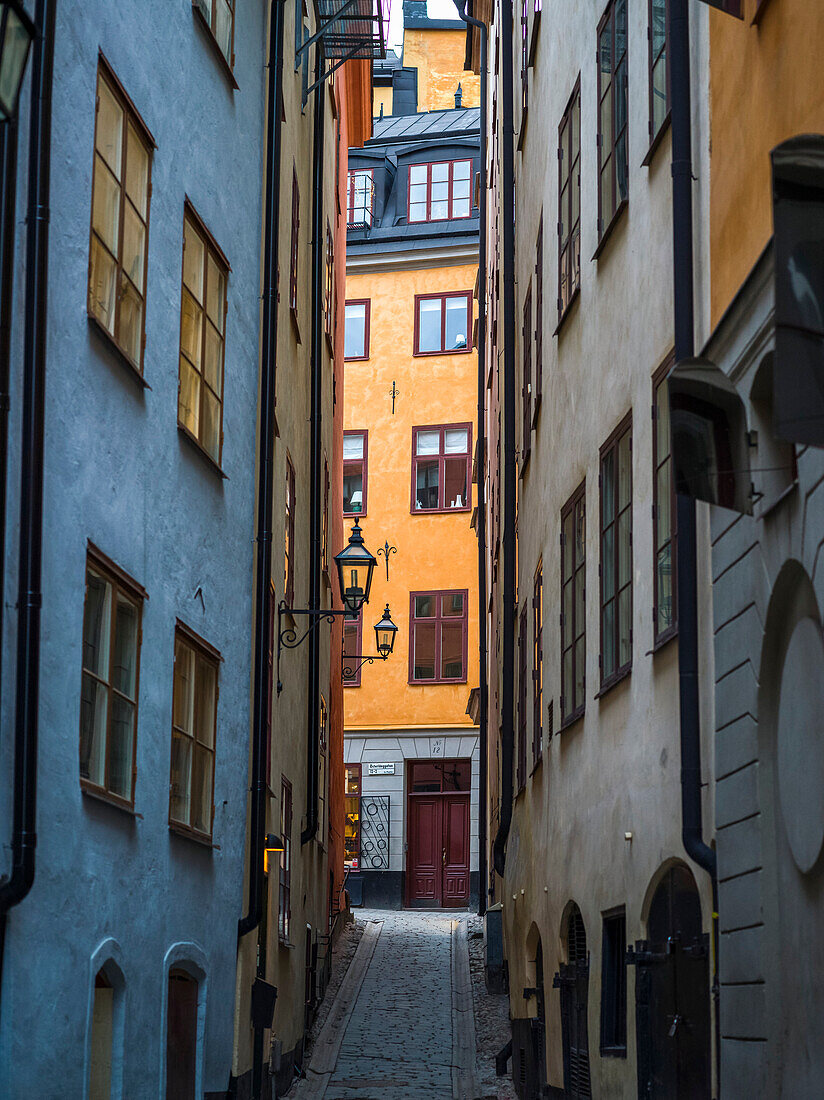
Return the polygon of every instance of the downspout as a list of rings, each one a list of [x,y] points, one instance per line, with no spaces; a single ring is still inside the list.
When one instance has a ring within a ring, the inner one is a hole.
[[[5,599],[5,550],[8,444],[8,424],[10,405],[10,368],[16,216],[17,137],[18,130],[16,115],[0,127],[0,178],[2,210],[0,214],[0,687],[2,683],[2,646]]]
[[[485,23],[466,13],[466,0],[458,0],[456,6],[461,20],[478,30],[480,38],[480,161],[479,216],[479,283],[478,306],[479,334],[478,342],[477,423],[478,456],[477,507],[479,631],[479,780],[478,803],[479,853],[479,915],[484,915],[487,899],[487,842],[488,722],[487,643],[485,468],[486,464],[485,405],[486,379],[485,355],[486,349],[486,229],[487,207],[486,155],[487,139],[487,54],[488,32]]]
[[[505,0],[501,4],[501,75],[502,97],[501,128],[501,202],[503,214],[502,250],[503,302],[503,424],[502,443],[504,454],[503,489],[503,568],[502,572],[503,640],[501,698],[501,797],[499,825],[493,848],[494,868],[501,877],[504,873],[506,845],[511,822],[513,801],[515,584],[516,558],[515,538],[516,448],[515,423],[515,300],[514,255],[515,242],[514,173],[513,5]]]
[[[277,243],[279,239],[284,0],[272,0],[270,14],[267,105],[266,184],[264,203],[264,247],[260,384],[260,459],[258,468],[253,706],[248,911],[238,924],[238,939],[259,926],[262,915],[263,891],[263,851],[265,831],[267,790],[266,773],[269,647],[272,613],[270,597],[273,511],[276,368],[278,319],[277,298]]]
[[[48,259],[51,129],[54,42],[57,0],[37,0],[35,15],[37,34],[33,48],[29,143],[27,237],[24,327],[18,606],[13,794],[12,875],[0,884],[0,975],[8,911],[24,899],[33,885],[35,871],[39,680],[45,420],[45,396],[48,302]]]
[[[703,839],[702,816],[700,708],[699,701],[698,620],[696,506],[692,497],[677,493],[677,577],[682,829],[682,841],[687,855],[712,878],[713,994],[715,1014],[716,1060],[717,1084],[720,1090],[720,1036],[718,967],[718,906],[716,853]],[[690,49],[688,13],[688,0],[670,0],[670,29],[672,120],[673,250],[675,363],[694,356],[693,243],[692,204]]]
[[[319,84],[314,91],[312,258],[311,279],[312,287],[310,434],[310,482],[309,609],[320,610],[321,588],[321,511],[322,507],[321,466],[323,303],[324,276],[323,185],[324,132],[326,90],[324,84]],[[309,671],[307,701],[307,812],[306,825],[301,834],[301,844],[306,844],[316,836],[318,825],[318,762],[319,744],[320,632],[316,629],[309,633]],[[322,50],[318,45],[315,50],[315,81],[322,76]]]

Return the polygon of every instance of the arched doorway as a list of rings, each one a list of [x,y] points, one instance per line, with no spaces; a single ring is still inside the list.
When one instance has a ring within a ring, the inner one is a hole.
[[[573,902],[568,913],[565,940],[567,963],[561,964],[553,982],[554,987],[559,988],[562,1029],[562,1040],[565,1094],[571,1100],[590,1100],[592,1095],[590,1077],[587,1016],[588,1006],[589,957],[584,923],[579,907]]]
[[[710,1096],[710,1027],[709,938],[702,930],[700,898],[692,873],[684,864],[669,867],[659,883],[651,900],[647,924],[649,940],[637,942],[635,951],[629,951],[629,961],[636,964],[636,1029],[639,1099],[644,1100],[701,1100]]]

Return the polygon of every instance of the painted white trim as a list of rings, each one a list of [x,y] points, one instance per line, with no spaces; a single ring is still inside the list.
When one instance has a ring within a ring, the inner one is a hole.
[[[111,1065],[111,1100],[121,1100],[123,1093],[123,1075],[127,985],[124,972],[122,948],[114,938],[109,937],[100,942],[90,958],[84,1052],[83,1100],[88,1100],[90,1083],[92,1032],[93,1027],[95,978],[98,972],[103,968],[114,989],[113,1006]]]
[[[208,984],[208,965],[206,953],[197,943],[180,941],[171,945],[167,951],[163,961],[160,1024],[160,1045],[159,1058],[160,1074],[158,1100],[166,1100],[166,1073],[167,1031],[169,971],[175,966],[187,971],[198,983],[196,1050],[196,1069],[195,1096],[203,1096],[206,1012]]]

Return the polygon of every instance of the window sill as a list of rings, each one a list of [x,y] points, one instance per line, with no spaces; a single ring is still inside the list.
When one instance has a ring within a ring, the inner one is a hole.
[[[600,688],[594,697],[600,700],[619,684],[628,679],[632,671],[632,662],[614,674],[607,680],[602,683]]]
[[[662,142],[671,125],[671,110],[670,110],[652,140],[648,149],[647,153],[641,162],[643,167],[648,167],[651,163],[657,150]]]
[[[524,781],[518,788],[515,793],[514,800],[516,802],[523,796],[526,790],[526,784]]]
[[[370,356],[365,354],[364,356],[344,356],[344,363],[351,362],[364,362],[369,360]]]
[[[437,686],[464,685],[469,681],[464,677],[461,679],[430,679],[417,681],[412,679],[408,679],[408,686],[414,686],[426,687],[433,685]]]
[[[559,734],[564,732],[581,721],[581,720],[585,715],[585,707],[582,708],[563,719],[559,728]]]
[[[239,90],[239,86],[236,80],[231,66],[220,47],[209,24],[205,18],[196,1],[192,0],[193,16],[203,31],[221,69],[233,90]]]
[[[526,138],[529,114],[528,107],[523,109],[521,119],[518,136],[517,145],[518,151],[522,151]]]
[[[80,782],[81,791],[84,796],[112,807],[136,819],[143,819],[143,815],[136,812],[133,804],[89,782],[81,777]]]
[[[295,945],[286,939],[279,936],[278,939],[278,946],[283,949],[294,950]]]
[[[533,408],[531,420],[531,426],[532,430],[536,430],[539,417],[539,413],[542,405],[542,395],[539,393],[534,396],[533,403]]]
[[[627,1058],[627,1050],[625,1046],[618,1047],[602,1046],[600,1048],[600,1053],[602,1057],[620,1058],[625,1059]]]
[[[363,518],[367,518],[368,513],[365,511],[361,511],[363,512],[351,513],[343,512],[343,516],[344,520],[359,520]]]
[[[463,348],[439,351],[432,351],[424,352],[416,350],[413,351],[413,357],[420,357],[447,356],[466,354],[470,353],[475,349],[471,346]]]
[[[521,454],[521,461],[519,469],[519,478],[522,479],[524,478],[529,465],[531,454],[531,445],[530,448]]]
[[[759,511],[755,513],[754,518],[762,521],[769,517],[780,505],[798,489],[799,482],[797,477],[787,486],[773,499]]]
[[[410,514],[415,516],[428,515],[439,515],[468,513],[472,511],[472,507],[470,503],[466,506],[447,508],[430,509],[418,508],[410,508]]]
[[[87,312],[87,318],[90,328],[115,356],[143,388],[152,390],[138,367],[121,347],[117,341],[106,329],[94,315]]]
[[[619,204],[611,219],[601,235],[596,249],[591,258],[593,260],[598,260],[603,252],[622,216],[628,207],[628,198],[624,198]]]
[[[178,422],[178,431],[182,437],[186,439],[213,471],[223,480],[228,480],[228,476],[224,472],[221,467],[203,447],[193,434],[182,424]]]
[[[531,769],[529,773],[530,778],[534,776],[543,763],[543,749],[541,753],[533,762]]]
[[[678,628],[677,623],[663,631],[655,640],[653,647],[649,652],[652,656],[663,650],[671,641],[678,637]]]
[[[334,344],[333,339],[331,335],[328,331],[325,331],[325,337],[327,349],[330,356],[334,359]]]
[[[575,305],[580,297],[580,283],[575,288],[563,312],[560,316],[553,335],[558,336],[564,326],[567,319],[571,314]]]
[[[297,309],[293,307],[290,307],[290,316],[295,337],[298,344],[302,344],[300,329],[298,320]]]
[[[169,832],[181,838],[195,843],[202,847],[212,850],[219,850],[220,846],[213,843],[212,837],[198,832],[181,824],[173,822],[169,822],[168,826]]]

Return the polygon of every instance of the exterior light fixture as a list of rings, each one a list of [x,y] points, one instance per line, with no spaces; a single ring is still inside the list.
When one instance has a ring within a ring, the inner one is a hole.
[[[6,121],[15,115],[21,86],[32,41],[36,33],[35,25],[26,13],[19,0],[0,0],[0,121]]]
[[[387,602],[381,621],[375,625],[377,649],[382,658],[386,659],[393,651],[398,628],[391,619],[389,606]]]
[[[335,556],[341,592],[346,611],[356,615],[369,599],[373,574],[376,564],[376,559],[364,545],[360,526],[356,519],[347,546]]]
[[[263,854],[264,860],[264,873],[268,874],[270,869],[270,862],[278,862],[276,857],[274,861],[272,861],[272,856],[279,857],[280,853],[284,851],[284,845],[281,837],[275,834],[266,834],[264,842],[264,850]]]

